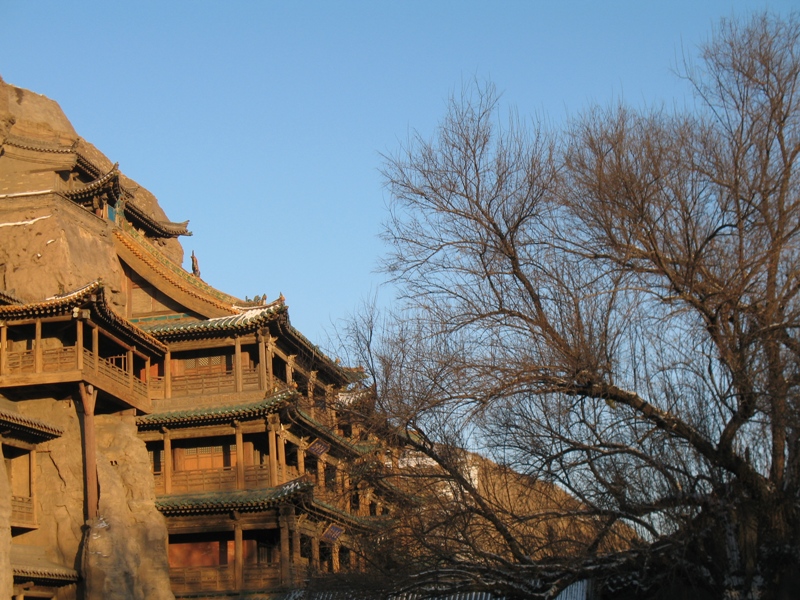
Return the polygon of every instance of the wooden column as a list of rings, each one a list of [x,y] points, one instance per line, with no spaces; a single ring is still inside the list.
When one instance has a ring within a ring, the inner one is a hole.
[[[281,510],[282,513],[279,519],[280,533],[280,564],[281,584],[288,585],[291,579],[290,546],[288,515],[288,511]],[[293,507],[290,509],[293,511]]]
[[[238,335],[235,339],[234,373],[235,388],[237,392],[241,392],[243,388],[242,379],[243,376],[242,371],[242,364],[241,341]]]
[[[286,380],[287,384],[291,386],[293,382],[293,375],[296,355],[290,355],[287,357],[286,372]]]
[[[37,452],[35,448],[30,451],[29,456],[29,496],[32,502],[32,506],[36,506],[36,487],[35,483],[36,461],[36,456]],[[35,509],[33,515],[35,524],[38,520],[36,518],[37,511]]]
[[[84,432],[84,471],[87,520],[91,520],[97,518],[99,501],[98,490],[96,450],[94,415],[97,393],[93,386],[80,381],[79,388],[83,410]]]
[[[164,378],[165,394],[165,398],[171,398],[171,352],[167,349],[164,360]]]
[[[308,405],[308,410],[312,418],[316,417],[315,416],[315,405],[314,396],[316,384],[317,376],[317,371],[311,371],[309,376],[308,383],[307,391]]]
[[[127,367],[127,371],[129,386],[131,390],[133,389],[134,369],[134,355],[133,351],[129,349],[126,354]]]
[[[241,524],[238,520],[238,514],[235,514],[235,518],[237,519],[234,524],[234,566],[235,588],[236,590],[240,590],[244,588],[243,567],[244,562],[243,549],[243,537]]]
[[[83,321],[80,319],[76,319],[76,366],[77,370],[82,371],[83,369],[83,358],[84,336],[84,332]]]
[[[268,383],[268,375],[266,362],[267,360],[267,354],[264,343],[264,336],[259,333],[257,337],[258,355],[259,390],[263,390],[267,389]]]
[[[5,375],[7,371],[7,326],[5,321],[2,321],[0,325],[0,375]]]
[[[236,463],[237,489],[245,489],[244,459],[243,438],[241,425],[240,421],[234,421],[236,450]]]
[[[311,567],[313,571],[319,571],[320,567],[320,545],[319,536],[320,535],[316,534],[311,537]]]
[[[99,330],[97,326],[92,326],[92,350],[94,357],[94,363],[93,368],[96,373],[99,369]]]
[[[279,484],[283,484],[288,480],[286,464],[285,439],[280,431],[277,436],[278,461],[279,465]]]
[[[326,490],[325,483],[325,477],[326,463],[322,457],[317,457],[317,487],[322,490]]]
[[[145,361],[144,378],[144,383],[148,385],[149,388],[150,377],[151,361],[151,360],[149,356],[148,356]]]
[[[276,433],[273,421],[270,417],[267,424],[268,431],[269,461],[269,473],[270,485],[275,488],[278,484],[278,469],[277,452]]]
[[[165,489],[165,494],[171,494],[172,477],[173,469],[173,456],[172,452],[170,432],[167,428],[163,428],[164,458],[163,472]]]
[[[273,391],[275,386],[273,366],[274,352],[274,344],[276,339],[268,335],[267,338],[267,354],[266,358],[267,374],[267,380],[268,390]]]
[[[301,443],[298,445],[297,450],[298,474],[302,477],[305,473],[305,444],[301,439]]]
[[[35,373],[41,373],[43,369],[43,358],[42,335],[42,327],[41,318],[36,318],[35,323],[34,357]]]
[[[331,564],[332,572],[335,573],[339,572],[340,568],[339,556],[340,546],[339,542],[334,542],[331,546]]]
[[[301,552],[300,548],[301,544],[301,535],[295,519],[294,525],[291,530],[292,536],[292,559],[293,563],[299,565],[301,560]]]

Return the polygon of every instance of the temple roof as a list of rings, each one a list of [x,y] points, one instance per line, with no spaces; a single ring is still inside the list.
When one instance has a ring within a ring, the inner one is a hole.
[[[245,310],[239,314],[200,321],[179,323],[162,323],[142,325],[142,328],[158,339],[173,341],[180,339],[206,337],[219,333],[254,331],[268,322],[274,319],[277,315],[286,311],[286,306],[282,297],[270,304],[259,308]]]
[[[16,433],[13,437],[18,437],[21,433],[21,437],[32,438],[36,441],[46,441],[54,438],[59,437],[63,434],[63,429],[40,420],[36,419],[11,411],[0,409],[0,426],[9,428]]]
[[[324,424],[316,420],[300,408],[294,407],[290,412],[290,416],[295,422],[299,422],[305,424],[314,432],[321,435],[338,446],[346,449],[357,456],[375,449],[375,444],[371,443],[354,443],[349,439],[340,435]]]
[[[132,200],[128,200],[124,206],[124,212],[127,218],[135,225],[140,226],[154,236],[165,237],[190,236],[193,234],[187,229],[189,220],[179,223],[167,221],[160,221],[153,218],[149,215]]]
[[[189,308],[207,317],[214,317],[237,314],[241,312],[234,305],[241,304],[240,300],[214,288],[185,270],[165,256],[131,226],[127,226],[123,229],[114,229],[114,235],[118,253],[123,260],[136,270],[138,274],[160,289],[159,282],[153,281],[148,277],[148,273],[154,275],[179,293],[190,297],[184,299],[177,297],[173,298],[183,304],[193,304]],[[173,297],[173,293],[165,292],[168,296]]]
[[[277,487],[254,490],[242,490],[161,496],[156,499],[156,508],[163,514],[169,516],[204,513],[219,513],[234,510],[246,512],[252,512],[270,508],[280,503],[305,494],[313,488],[312,484],[304,478],[299,478]]]
[[[78,573],[73,569],[53,562],[46,558],[44,547],[15,544],[11,544],[11,553],[10,560],[14,578],[25,581],[32,581],[46,585],[62,585],[78,581]]]
[[[229,422],[234,419],[249,419],[261,417],[274,412],[281,406],[298,395],[296,390],[285,390],[254,403],[206,407],[150,414],[137,418],[137,426],[141,429],[155,429],[166,426],[210,424],[222,422]]]
[[[99,177],[93,181],[76,189],[61,191],[63,195],[73,200],[78,200],[89,197],[106,188],[113,192],[115,199],[120,197],[121,191],[119,184],[119,164],[115,163],[112,167],[106,174]]]
[[[167,349],[164,344],[143,330],[117,315],[109,306],[106,299],[104,286],[101,280],[97,280],[71,292],[51,297],[39,302],[22,304],[13,304],[0,306],[0,319],[17,319],[53,316],[66,314],[75,309],[89,306],[97,320],[111,329],[127,338],[138,347],[160,355],[166,354]]]

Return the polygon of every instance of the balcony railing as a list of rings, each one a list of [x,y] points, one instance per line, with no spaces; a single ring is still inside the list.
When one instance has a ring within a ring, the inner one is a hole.
[[[237,486],[236,467],[226,467],[221,469],[217,469],[176,471],[172,473],[171,493],[205,492],[212,491],[235,490]]]
[[[172,591],[176,593],[184,593],[200,591],[229,591],[235,589],[235,577],[233,565],[174,568],[170,568],[170,580]]]
[[[11,496],[11,525],[19,527],[35,527],[36,523],[35,512],[32,498],[23,496]]]
[[[244,565],[243,570],[243,587],[248,590],[267,589],[273,587],[279,586],[281,582],[280,577],[280,568],[279,564],[271,564],[267,565]]]
[[[25,350],[27,351],[9,352],[6,355],[5,374],[13,375],[35,373],[35,359],[33,350]]]
[[[234,392],[236,391],[235,378],[233,372],[228,371],[217,373],[204,373],[184,375],[174,375],[171,379],[171,389],[173,397],[179,396]]]
[[[223,393],[231,393],[236,391],[236,380],[233,370],[216,373],[196,373],[180,375],[172,375],[171,380],[171,396],[176,397]],[[250,391],[260,389],[259,373],[257,368],[245,368],[242,372],[242,391]],[[166,384],[164,376],[151,377],[150,384],[153,393],[153,397],[164,398],[166,394]]]
[[[268,464],[261,465],[248,465],[244,467],[244,486],[238,486],[236,474],[236,467],[228,467],[221,469],[178,471],[173,472],[172,477],[171,493],[180,493],[245,489],[256,489],[270,487],[270,473]],[[162,495],[166,493],[164,472],[159,471],[153,474],[154,480],[154,490],[157,495]],[[297,468],[286,466],[286,481],[296,479],[299,475]]]
[[[99,379],[106,379],[130,390],[132,394],[144,400],[149,400],[148,385],[127,371],[117,366],[105,358],[99,357],[97,361],[97,366],[95,370],[95,356],[91,351],[82,348],[83,368],[84,372],[97,375]],[[75,346],[58,348],[44,349],[41,354],[41,373],[64,373],[78,370],[77,351]],[[36,359],[35,350],[26,350],[6,353],[4,375],[12,376],[32,374],[36,373]],[[97,383],[102,386],[102,382]]]
[[[245,480],[244,485],[245,489],[256,489],[266,487],[270,487],[269,467],[267,463],[262,465],[248,465],[244,467]]]
[[[43,350],[42,357],[42,368],[43,372],[59,372],[72,370],[76,368],[76,347],[66,347],[60,348]]]

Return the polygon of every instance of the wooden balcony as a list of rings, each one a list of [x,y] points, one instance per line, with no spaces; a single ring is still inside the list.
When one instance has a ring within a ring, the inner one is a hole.
[[[171,375],[170,380],[170,397],[174,398],[179,397],[208,395],[230,393],[241,391],[255,391],[260,389],[258,368],[247,368],[242,370],[241,383],[241,390],[237,389],[236,374],[232,371],[226,371],[215,373],[200,373],[181,375]],[[150,381],[151,394],[153,398],[167,398],[167,392],[166,377],[152,377]]]
[[[266,590],[281,587],[280,564],[264,564],[260,565],[244,565],[242,569],[242,586],[237,586],[235,578],[235,569],[234,565],[170,568],[170,580],[172,592],[178,594],[183,594],[195,592],[231,592],[239,589],[248,590]],[[291,571],[294,584],[300,584],[306,576],[307,567],[293,567]]]
[[[265,465],[248,465],[244,467],[244,483],[237,482],[237,470],[235,466],[216,469],[174,471],[171,476],[171,494],[219,491],[242,489],[256,489],[270,487],[269,466]],[[163,472],[156,472],[154,476],[154,486],[156,495],[164,495],[166,492],[165,477]],[[287,466],[288,474],[294,478],[299,476],[296,469]]]
[[[277,587],[281,584],[279,564],[272,564],[268,565],[245,565],[243,568],[243,589],[248,590],[256,590],[267,589]]]
[[[173,593],[209,592],[214,591],[230,591],[235,590],[235,573],[233,565],[217,566],[170,568],[170,582]]]
[[[33,501],[32,497],[18,496],[11,496],[11,513],[10,526],[29,529],[37,528],[37,524]]]
[[[89,350],[83,348],[79,356],[76,346],[42,350],[38,359],[35,350],[18,351],[5,353],[0,380],[0,387],[11,387],[84,381],[118,398],[129,405],[146,412],[150,412],[151,406],[148,384],[135,377],[131,371],[126,371],[107,359],[96,355]]]

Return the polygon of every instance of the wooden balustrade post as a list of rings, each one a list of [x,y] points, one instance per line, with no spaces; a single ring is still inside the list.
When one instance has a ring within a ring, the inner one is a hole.
[[[87,520],[91,520],[97,518],[99,500],[97,475],[96,442],[94,415],[96,403],[97,393],[93,386],[80,381],[79,389],[83,411],[84,431],[84,471]]]
[[[171,442],[170,430],[164,427],[162,430],[163,435],[164,453],[163,475],[164,479],[164,489],[166,495],[171,494],[172,490],[173,458]]]

